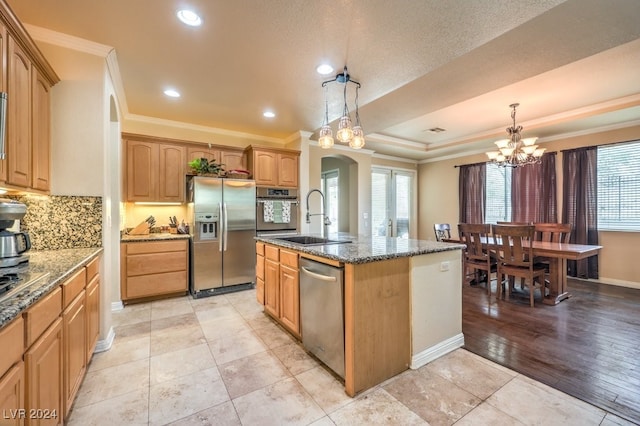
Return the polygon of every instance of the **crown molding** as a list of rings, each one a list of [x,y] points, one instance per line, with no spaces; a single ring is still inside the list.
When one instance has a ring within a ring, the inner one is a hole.
[[[101,44],[77,37],[36,26],[28,24],[23,24],[33,39],[36,40],[86,53],[102,57],[106,57],[114,48],[111,46]]]

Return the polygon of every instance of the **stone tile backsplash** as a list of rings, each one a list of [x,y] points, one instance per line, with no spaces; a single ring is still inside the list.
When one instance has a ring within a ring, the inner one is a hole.
[[[32,250],[53,250],[75,248],[102,247],[102,197],[76,196],[26,196],[4,196],[24,203],[27,207],[27,212],[20,224],[20,229],[28,233],[32,244]]]

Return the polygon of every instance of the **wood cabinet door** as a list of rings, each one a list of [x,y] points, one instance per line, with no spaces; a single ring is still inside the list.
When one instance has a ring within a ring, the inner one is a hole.
[[[0,381],[0,409],[3,415],[1,425],[21,425],[25,422],[18,414],[17,410],[25,407],[25,394],[24,363],[21,361],[16,364],[4,375]]]
[[[264,298],[265,300],[264,291],[265,291],[264,287],[265,265],[265,261],[264,256],[258,255],[256,257],[256,300],[262,305],[264,305]]]
[[[296,155],[281,153],[283,154],[278,154],[278,169],[277,174],[279,186],[290,187],[298,187],[298,169],[299,157]]]
[[[265,288],[264,295],[264,302],[265,310],[273,316],[277,318],[280,316],[280,304],[279,285],[280,273],[279,271],[280,267],[279,263],[269,259],[265,259],[265,275],[264,284]]]
[[[31,410],[46,409],[51,414],[55,412],[55,419],[52,414],[47,418],[33,419],[27,418],[26,425],[54,425],[63,424],[63,352],[62,319],[58,318],[43,334],[25,354],[26,376],[25,410]]]
[[[159,178],[159,184],[157,201],[168,202],[183,202],[185,190],[185,147],[176,145],[159,144],[159,168],[158,172]]]
[[[6,148],[7,168],[7,182],[16,186],[27,187],[31,184],[31,72],[31,63],[24,51],[8,35],[8,73],[7,106],[7,135]]]
[[[187,152],[187,163],[195,159],[200,158],[206,158],[210,163],[212,159],[217,163],[221,163],[221,154],[219,150],[213,149],[209,149],[197,147],[188,147]]]
[[[86,352],[86,360],[87,365],[91,359],[97,343],[99,335],[100,323],[100,276],[96,275],[87,285],[86,292],[86,304],[87,336],[86,341],[87,345]]]
[[[87,360],[86,353],[87,346],[86,341],[87,336],[86,321],[85,290],[83,290],[66,309],[63,313],[63,365],[64,413],[65,417],[68,414],[86,371]]]
[[[245,158],[242,152],[230,151],[221,151],[221,159],[220,161],[223,165],[224,170],[229,171],[229,170],[242,169],[242,170],[246,169],[246,163]]]
[[[277,154],[269,152],[254,150],[253,153],[253,177],[256,182],[256,185],[269,186],[273,186],[277,185],[278,178],[277,177]]]
[[[280,317],[282,322],[290,331],[299,336],[300,332],[299,307],[299,289],[298,270],[285,265],[280,265],[280,286],[281,302]]]
[[[158,144],[149,142],[135,141],[129,141],[126,142],[127,148],[127,167],[126,171],[127,193],[127,201],[156,201],[157,192],[158,160]]]
[[[7,44],[8,44],[6,27],[0,22],[0,62],[3,66],[0,66],[0,92],[7,92],[7,80],[8,70],[4,61],[7,56]],[[7,160],[3,158],[0,162],[0,181],[5,182],[7,177]],[[2,152],[6,152],[6,138],[5,141],[5,146]]]
[[[50,92],[51,88],[49,84],[34,66],[32,72],[32,147],[33,151],[32,166],[32,188],[44,191],[50,191]]]

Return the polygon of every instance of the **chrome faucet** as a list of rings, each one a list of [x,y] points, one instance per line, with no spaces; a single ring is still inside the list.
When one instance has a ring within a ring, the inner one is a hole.
[[[329,217],[325,213],[325,199],[324,195],[321,190],[317,189],[312,189],[307,193],[306,200],[306,207],[307,211],[306,216],[306,223],[311,223],[311,216],[319,215],[323,217],[323,223],[322,234],[325,238],[328,232],[326,228],[331,224]],[[322,199],[322,212],[317,214],[311,214],[309,211],[309,196],[314,192],[318,192]]]

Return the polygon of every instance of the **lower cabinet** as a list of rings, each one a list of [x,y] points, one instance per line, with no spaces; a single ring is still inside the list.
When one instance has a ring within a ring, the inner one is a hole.
[[[16,407],[24,407],[25,394],[24,369],[24,363],[19,360],[0,380],[0,406],[2,410],[3,416],[1,420],[1,425],[22,425],[24,421],[23,417]]]
[[[65,417],[69,412],[86,371],[87,363],[87,358],[86,354],[87,346],[86,342],[87,336],[87,321],[85,300],[85,290],[82,290],[68,307],[63,311],[63,333],[64,339],[63,344],[64,378],[63,382],[64,392],[64,405],[65,409],[64,413]]]
[[[26,425],[54,425],[63,424],[63,397],[62,392],[63,374],[63,336],[62,319],[58,318],[32,346],[24,355],[26,370],[26,388],[25,409],[27,414],[36,413],[42,413],[42,415],[26,415]]]
[[[296,336],[300,338],[301,334],[299,315],[299,286],[298,253],[282,249],[269,245],[264,245],[264,310]]]
[[[256,245],[256,256],[257,254],[256,263],[256,300],[262,305],[264,305],[265,295],[265,286],[264,282],[265,274],[264,244],[259,242]]]
[[[86,291],[86,316],[87,320],[86,329],[87,333],[86,342],[86,357],[87,363],[89,362],[95,349],[99,337],[100,323],[100,278],[98,274],[87,284]]]
[[[124,302],[138,299],[144,299],[171,294],[184,293],[188,292],[188,239],[180,239],[151,242],[129,242],[121,244],[121,297]]]

